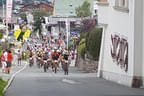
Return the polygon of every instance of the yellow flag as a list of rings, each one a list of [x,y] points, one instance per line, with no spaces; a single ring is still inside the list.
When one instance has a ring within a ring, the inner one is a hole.
[[[16,38],[16,40],[19,36],[21,32],[21,29],[16,29],[14,33],[14,35]]]
[[[24,35],[24,36],[28,38],[30,35],[31,31],[29,30],[27,30]]]
[[[23,40],[24,43],[24,40],[28,38],[30,36],[31,32],[30,30],[27,30],[24,35]]]

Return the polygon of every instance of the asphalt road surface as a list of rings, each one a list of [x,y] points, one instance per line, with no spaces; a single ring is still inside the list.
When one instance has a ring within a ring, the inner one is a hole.
[[[84,73],[78,72],[76,68],[72,67],[70,68],[70,72],[68,76],[65,76],[62,70],[60,68],[57,74],[54,73],[50,70],[46,73],[43,72],[43,69],[39,69],[35,66],[34,65],[31,69],[28,65],[27,68],[22,72],[17,75],[11,85],[8,89],[5,95],[6,96],[144,96],[144,89],[138,89],[130,88],[120,85],[107,81],[102,79],[96,78],[96,73]]]

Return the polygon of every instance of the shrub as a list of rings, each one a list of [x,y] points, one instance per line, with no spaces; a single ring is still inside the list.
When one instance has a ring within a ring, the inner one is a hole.
[[[81,33],[80,36],[79,41],[80,41],[85,38],[86,38],[86,37],[88,33]]]
[[[7,84],[7,82],[3,80],[2,79],[1,77],[0,80],[0,96],[3,96],[3,90]]]
[[[2,39],[4,34],[5,33],[0,33],[0,39]]]
[[[102,32],[102,28],[94,28],[92,31],[87,34],[86,39],[86,49],[89,55],[91,55],[94,60],[98,60],[99,58],[100,48],[101,44]]]
[[[80,42],[78,49],[78,53],[84,58],[86,51],[85,53],[86,49],[85,51],[86,47],[85,49],[86,45],[85,44],[86,39],[84,37]]]

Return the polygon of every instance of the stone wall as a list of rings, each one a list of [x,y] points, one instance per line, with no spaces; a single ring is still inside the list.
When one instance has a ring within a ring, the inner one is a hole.
[[[83,59],[79,54],[77,57],[77,64],[76,64],[78,68],[79,71],[88,72],[88,73],[91,72],[97,72],[98,66],[98,61],[95,61],[87,58]]]

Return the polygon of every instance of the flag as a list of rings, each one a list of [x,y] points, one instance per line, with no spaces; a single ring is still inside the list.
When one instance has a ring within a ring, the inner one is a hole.
[[[31,32],[30,30],[27,30],[24,35],[23,39],[23,43],[25,40],[26,39],[30,36]]]
[[[21,29],[16,29],[14,33],[14,36],[16,37],[16,41],[17,40],[21,32]]]

